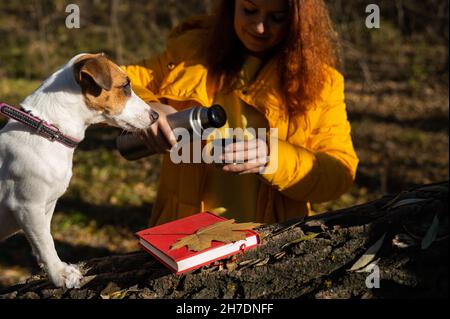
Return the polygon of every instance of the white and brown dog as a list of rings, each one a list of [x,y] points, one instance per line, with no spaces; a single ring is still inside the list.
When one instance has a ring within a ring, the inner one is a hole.
[[[82,276],[77,266],[64,263],[58,257],[50,230],[51,220],[58,198],[62,196],[68,187],[72,174],[72,164],[74,149],[77,143],[82,140],[89,125],[102,122],[131,131],[148,128],[158,117],[145,102],[135,95],[130,86],[130,81],[124,71],[101,54],[81,54],[76,56],[44,82],[39,88],[21,103],[22,112],[18,114],[4,105],[5,114],[9,111],[12,118],[0,132],[0,242],[19,231],[23,230],[39,263],[44,267],[50,279],[56,286],[70,288],[79,287]],[[34,119],[41,119],[36,128]],[[20,118],[32,125],[24,125]],[[19,116],[16,121],[14,115]]]

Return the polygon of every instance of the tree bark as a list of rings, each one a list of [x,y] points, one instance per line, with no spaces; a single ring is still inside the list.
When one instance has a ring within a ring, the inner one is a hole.
[[[95,259],[80,263],[85,276],[82,288],[69,290],[53,287],[44,276],[34,276],[24,283],[0,291],[0,298],[225,298],[434,298],[448,298],[449,269],[448,208],[448,182],[414,188],[365,204],[300,220],[293,220],[283,223],[261,227],[258,231],[263,237],[261,246],[246,253],[234,263],[230,261],[202,268],[180,276],[174,275],[147,253],[140,252]],[[361,265],[366,272],[348,271],[370,248],[375,256],[370,266],[376,265],[379,269],[379,288],[369,288],[366,282],[377,283],[368,279],[375,268],[366,267],[367,261]],[[379,250],[373,249],[376,243],[381,244]]]

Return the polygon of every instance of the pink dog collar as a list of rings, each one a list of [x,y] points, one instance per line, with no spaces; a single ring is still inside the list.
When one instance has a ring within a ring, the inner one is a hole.
[[[34,129],[35,133],[51,141],[55,141],[59,142],[67,147],[71,148],[75,148],[80,142],[80,141],[69,136],[62,134],[58,128],[33,115],[32,115],[30,111],[24,111],[17,108],[11,106],[5,103],[0,103],[0,113],[25,125]]]

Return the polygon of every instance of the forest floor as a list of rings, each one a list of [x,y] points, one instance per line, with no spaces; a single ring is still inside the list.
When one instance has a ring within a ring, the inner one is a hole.
[[[394,298],[423,299],[448,299],[449,266],[448,253],[449,249],[448,198],[449,186],[447,182],[411,188],[364,204],[303,219],[292,219],[284,223],[260,226],[256,229],[263,240],[257,249],[250,249],[243,255],[226,259],[180,275],[174,274],[149,254],[143,251],[94,258],[79,264],[83,278],[78,289],[55,288],[44,275],[34,275],[24,283],[0,289],[0,299],[220,299],[389,299]]]
[[[449,117],[448,84],[441,80],[416,83],[389,78],[382,80],[374,78],[370,85],[364,81],[350,78],[346,82],[346,97],[354,144],[360,160],[356,183],[349,192],[336,201],[313,206],[317,212],[335,210],[367,202],[389,193],[394,193],[411,186],[448,180],[449,172]],[[58,252],[62,260],[72,262],[139,250],[134,234],[147,226],[152,204],[155,198],[159,174],[160,157],[155,157],[135,162],[126,162],[114,148],[115,137],[121,132],[117,129],[94,127],[87,131],[87,136],[75,153],[73,177],[67,193],[59,200],[52,222],[52,231]],[[19,234],[0,244],[0,288],[21,282],[32,274],[41,273],[24,236]],[[17,103],[39,85],[39,81],[0,79],[0,100],[13,104]]]

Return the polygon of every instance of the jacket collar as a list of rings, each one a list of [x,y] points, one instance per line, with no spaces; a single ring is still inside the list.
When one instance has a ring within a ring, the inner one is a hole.
[[[288,115],[281,89],[278,73],[278,62],[276,56],[265,64],[262,68],[254,81],[248,85],[241,88],[236,89],[235,92],[244,102],[258,110],[268,119],[270,126],[275,127],[275,123],[282,119],[286,119]],[[210,105],[214,99],[207,87],[211,85],[207,78],[208,71],[203,64],[192,64],[184,63],[172,69],[173,74],[170,74],[167,78],[167,82],[162,85],[159,97],[165,98],[178,101],[187,101],[192,100],[202,105]],[[195,76],[187,76],[190,74],[195,74]]]

